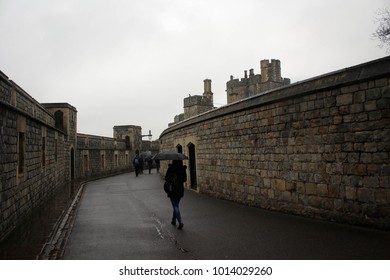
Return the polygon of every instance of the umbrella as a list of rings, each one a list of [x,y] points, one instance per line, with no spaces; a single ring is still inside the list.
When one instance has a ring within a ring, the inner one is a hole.
[[[148,156],[150,156],[150,153],[148,152],[143,152],[139,154],[140,157],[145,158]]]
[[[147,155],[144,159],[147,161],[152,160],[153,160],[153,155]]]
[[[173,151],[167,151],[165,152],[161,152],[157,154],[152,158],[155,160],[185,160],[189,158],[183,154]]]

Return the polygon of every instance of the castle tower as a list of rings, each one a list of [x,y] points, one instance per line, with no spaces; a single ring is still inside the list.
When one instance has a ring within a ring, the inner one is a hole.
[[[277,82],[281,82],[281,65],[280,60],[272,59],[271,61],[271,65],[269,69],[270,74],[272,78],[272,81]]]
[[[232,75],[229,80],[226,84],[227,102],[228,104],[260,93],[286,85],[290,84],[290,79],[281,77],[281,65],[280,60],[274,59],[269,60],[265,59],[260,61],[260,70],[261,74],[255,74],[253,69],[249,69],[249,77],[248,75],[248,71],[244,70],[244,78],[240,79],[235,79]]]
[[[261,78],[261,82],[263,83],[268,81],[269,78],[268,75],[269,60],[261,60],[260,63]]]
[[[140,151],[142,147],[142,130],[141,126],[131,125],[121,125],[117,126],[114,126],[113,131],[113,138],[117,140],[118,141],[125,141],[127,149],[134,151],[136,151],[136,150]]]
[[[269,60],[265,59],[267,60],[261,60],[260,63],[261,77],[261,81],[262,83],[271,81],[274,82],[281,82],[281,67],[280,60],[272,59],[270,63]]]

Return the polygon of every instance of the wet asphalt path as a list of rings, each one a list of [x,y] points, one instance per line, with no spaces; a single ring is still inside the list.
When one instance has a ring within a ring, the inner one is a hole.
[[[184,230],[179,230],[170,224],[172,213],[171,205],[162,188],[163,182],[160,176],[153,169],[154,174],[143,174],[136,178],[133,172],[92,182],[86,186],[79,207],[72,232],[68,240],[63,257],[65,259],[108,259],[117,260],[136,259],[140,260],[177,259],[185,260],[192,259],[258,259],[283,260],[298,259],[302,260],[315,259],[390,259],[390,232],[320,221],[253,208],[222,200],[216,199],[187,190],[180,204],[184,225]]]

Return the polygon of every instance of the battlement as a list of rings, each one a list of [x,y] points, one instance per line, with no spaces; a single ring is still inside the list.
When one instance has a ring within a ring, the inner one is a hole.
[[[249,70],[249,77],[246,69],[244,72],[244,77],[240,79],[236,79],[231,75],[229,80],[226,85],[227,97],[227,102],[230,103],[255,95],[268,90],[277,88],[291,83],[290,79],[281,77],[281,65],[280,60],[275,59],[271,59],[271,61],[265,59],[260,61],[260,70],[261,74],[254,74],[254,70],[252,69]]]

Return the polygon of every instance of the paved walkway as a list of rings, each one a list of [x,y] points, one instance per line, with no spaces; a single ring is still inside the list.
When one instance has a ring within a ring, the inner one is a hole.
[[[140,260],[177,259],[275,259],[390,259],[390,232],[325,222],[253,208],[222,200],[216,199],[187,190],[180,206],[185,229],[179,230],[170,224],[172,212],[170,202],[163,190],[163,182],[158,174],[143,174],[136,178],[133,172],[92,182],[86,186],[79,207],[73,229],[66,246],[63,259],[136,259]]]

